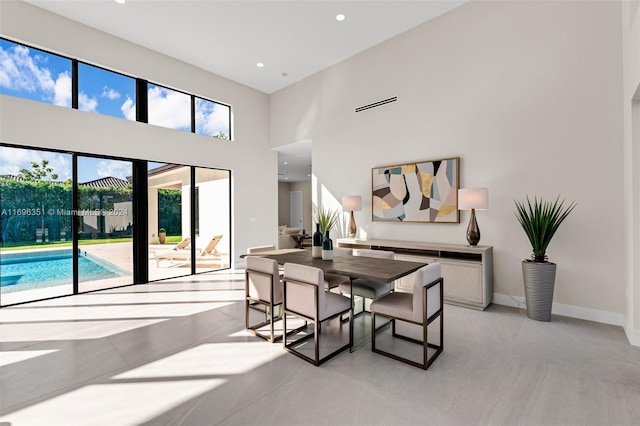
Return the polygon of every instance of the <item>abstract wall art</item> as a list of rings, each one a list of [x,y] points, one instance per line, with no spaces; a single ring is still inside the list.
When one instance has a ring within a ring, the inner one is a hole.
[[[459,212],[457,206],[457,191],[459,187],[459,157],[372,168],[372,209],[374,221],[424,222],[445,223],[459,223]]]

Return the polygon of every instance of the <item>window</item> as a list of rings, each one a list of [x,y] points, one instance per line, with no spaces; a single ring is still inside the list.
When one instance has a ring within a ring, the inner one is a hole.
[[[99,157],[77,156],[78,192],[78,226],[76,230],[80,258],[78,275],[79,293],[95,290],[133,284],[133,229],[134,225],[133,206],[133,186],[127,177],[132,175],[132,162]]]
[[[197,239],[197,244],[201,248],[196,259],[196,272],[199,273],[229,267],[230,261],[231,233],[230,213],[231,209],[230,198],[230,179],[231,175],[228,170],[210,169],[196,167],[195,172],[195,184],[197,188],[195,204],[198,210],[197,215],[199,219]]]
[[[154,280],[189,275],[191,271],[191,259],[192,253],[195,248],[194,240],[191,234],[191,207],[190,202],[191,180],[190,167],[180,165],[148,162],[148,236],[150,257],[154,259],[149,265],[149,280]],[[161,239],[159,230],[164,230],[165,237]]]
[[[196,97],[195,102],[195,113],[196,133],[202,135],[217,137],[217,138],[230,140],[230,107],[226,105],[221,104]]]
[[[136,99],[136,79],[111,71],[0,38],[0,94],[13,96],[72,108],[72,100],[77,95],[78,109],[133,121],[137,119],[136,114],[136,103],[145,99]],[[148,83],[147,90],[147,101],[148,123],[159,126],[213,137],[221,139],[231,140],[231,107],[226,105],[154,84]],[[77,75],[73,75],[74,64],[77,64]],[[74,90],[75,77],[77,81],[77,94]],[[192,104],[195,109],[195,117],[192,116]]]
[[[71,107],[72,87],[72,81],[71,60],[6,40],[0,38],[0,93],[4,94],[66,107]]]
[[[148,88],[148,123],[168,128],[190,132],[191,130],[191,98],[189,95],[149,83]]]
[[[68,154],[51,152],[41,150],[0,146],[0,234],[2,238],[0,246],[0,306],[32,301],[39,299],[73,294],[72,233],[72,156]]]
[[[136,107],[135,98],[136,86],[135,79],[123,75],[85,64],[79,62],[78,69],[78,109],[93,112],[134,121],[136,120]]]
[[[135,270],[140,280],[156,280],[227,268],[230,263],[231,239],[231,172],[226,170],[147,162],[148,201],[138,201],[139,215],[133,212],[135,193],[139,191],[140,180],[132,177],[135,167],[142,165],[134,160],[108,158],[84,154],[48,151],[0,144],[0,271],[0,307],[8,305],[133,284]],[[133,231],[146,225],[148,237],[139,241]],[[197,232],[192,234],[192,223],[198,217]],[[139,216],[147,213],[147,221]]]

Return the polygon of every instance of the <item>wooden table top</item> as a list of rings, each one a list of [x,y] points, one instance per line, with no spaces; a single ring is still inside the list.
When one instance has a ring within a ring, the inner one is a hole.
[[[293,263],[320,268],[325,272],[339,274],[348,276],[352,278],[360,278],[378,281],[390,282],[416,271],[422,267],[427,265],[427,263],[403,261],[399,260],[389,259],[374,258],[362,256],[340,255],[336,254],[333,260],[325,260],[312,258],[310,250],[278,254],[271,254],[259,253],[259,255],[277,260],[279,264]]]

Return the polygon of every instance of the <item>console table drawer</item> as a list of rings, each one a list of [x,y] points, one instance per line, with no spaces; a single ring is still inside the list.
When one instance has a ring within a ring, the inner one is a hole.
[[[436,258],[400,254],[395,257],[399,260],[432,263],[438,262],[441,266],[441,273],[444,280],[444,296],[445,302],[450,302],[460,304],[471,303],[480,305],[483,303],[482,264],[476,262],[452,261]],[[413,292],[413,288],[415,277],[414,273],[402,278],[396,282],[396,290],[404,292]]]
[[[445,301],[458,302],[464,303],[471,302],[479,304],[483,304],[482,266],[480,263],[463,262],[451,262],[444,260],[439,260],[444,281],[444,295]]]
[[[439,262],[441,266],[441,272],[444,279],[444,302],[476,309],[484,309],[492,302],[493,294],[493,276],[492,247],[488,246],[473,247],[456,244],[388,240],[371,238],[366,240],[338,239],[338,247],[365,248],[395,251],[397,260],[402,260],[429,263]],[[396,291],[407,292],[412,292],[416,274],[412,274],[397,281],[395,285]]]

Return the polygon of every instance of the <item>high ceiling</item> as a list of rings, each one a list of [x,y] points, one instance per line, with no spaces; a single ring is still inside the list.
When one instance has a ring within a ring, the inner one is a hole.
[[[356,1],[300,0],[295,1],[203,0],[128,0],[123,4],[110,0],[24,0],[34,5],[198,67],[269,94],[283,88],[457,7],[469,0]],[[310,162],[310,153],[302,172],[307,180],[307,166]],[[345,19],[341,22],[336,19],[337,14],[345,14]]]

